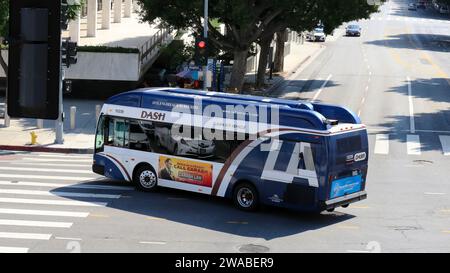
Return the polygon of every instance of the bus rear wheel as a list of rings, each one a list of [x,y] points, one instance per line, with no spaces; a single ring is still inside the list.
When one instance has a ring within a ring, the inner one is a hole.
[[[233,193],[233,199],[234,203],[240,210],[247,211],[256,211],[259,205],[259,198],[258,193],[255,187],[252,185],[248,183],[244,183],[237,185]]]
[[[157,176],[154,170],[149,166],[146,165],[139,167],[136,171],[134,175],[133,180],[137,189],[142,190],[140,191],[150,192],[155,191],[157,187]]]

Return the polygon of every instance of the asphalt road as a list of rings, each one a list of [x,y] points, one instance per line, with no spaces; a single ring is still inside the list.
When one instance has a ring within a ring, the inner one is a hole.
[[[407,1],[390,1],[379,14],[374,15],[372,19],[360,22],[363,29],[362,37],[341,37],[334,41],[325,43],[326,48],[309,66],[295,74],[295,79],[286,82],[279,88],[282,96],[341,104],[355,111],[369,128],[371,149],[367,192],[368,199],[335,212],[312,215],[265,207],[260,213],[245,213],[237,210],[225,200],[167,189],[154,193],[137,192],[129,185],[100,178],[90,171],[90,156],[29,153],[0,153],[0,250],[30,252],[342,252],[450,252],[450,246],[450,122],[449,41],[450,21],[427,11],[406,11]]]

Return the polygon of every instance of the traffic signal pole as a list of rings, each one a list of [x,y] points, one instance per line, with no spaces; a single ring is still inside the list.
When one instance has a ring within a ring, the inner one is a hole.
[[[204,37],[205,41],[207,41],[208,35],[208,20],[209,22],[208,15],[208,0],[204,0]],[[207,76],[208,68],[207,63],[203,68],[203,89],[206,90],[207,90]]]
[[[63,108],[63,93],[62,88],[63,90],[64,70],[62,64],[62,50],[61,51],[60,49],[60,59],[59,66],[60,72],[59,93],[59,98],[58,102],[59,106],[59,113],[58,118],[55,122],[55,144],[62,144],[64,143],[63,132],[64,115]],[[63,41],[61,38],[61,47],[59,48],[63,49]]]

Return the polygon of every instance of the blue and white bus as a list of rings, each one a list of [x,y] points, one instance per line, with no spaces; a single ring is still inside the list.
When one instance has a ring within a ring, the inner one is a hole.
[[[165,187],[229,198],[241,209],[251,211],[263,204],[307,211],[331,211],[338,207],[346,207],[351,203],[366,199],[365,189],[368,166],[368,145],[367,130],[356,115],[345,107],[300,101],[172,88],[146,88],[120,94],[112,97],[105,102],[97,125],[93,171],[110,178],[132,182],[140,190],[153,191],[159,187]]]

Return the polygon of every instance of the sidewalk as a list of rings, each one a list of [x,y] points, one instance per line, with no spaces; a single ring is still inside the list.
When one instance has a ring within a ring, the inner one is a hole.
[[[266,88],[262,90],[253,92],[256,95],[272,96],[271,95],[284,81],[295,73],[309,60],[316,54],[325,47],[322,43],[305,42],[304,44],[291,43],[290,54],[285,57],[284,64],[284,72],[274,74],[272,80],[269,80],[267,75],[266,78]],[[253,83],[256,81],[256,77],[255,73],[248,73],[245,78],[245,83]]]
[[[0,114],[0,150],[32,151],[47,152],[76,153],[92,153],[94,148],[95,130],[96,126],[95,105],[102,105],[103,101],[66,99],[65,98],[64,105],[65,118],[64,123],[64,144],[54,144],[55,138],[55,121],[48,120],[44,120],[42,129],[37,128],[37,121],[34,119],[11,119],[11,125],[8,129],[4,127],[3,114]],[[70,106],[77,106],[75,129],[70,130]],[[31,132],[36,132],[38,145],[30,145],[31,141]],[[4,98],[0,96],[0,113],[4,112]]]

